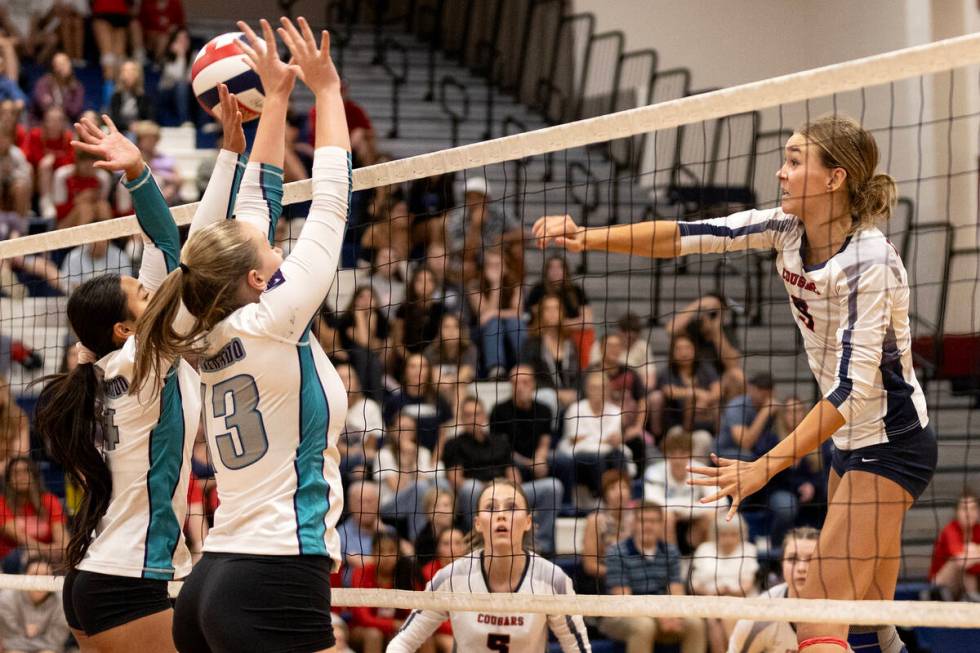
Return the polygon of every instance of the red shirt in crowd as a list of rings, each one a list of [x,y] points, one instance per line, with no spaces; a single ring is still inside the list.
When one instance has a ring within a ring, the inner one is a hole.
[[[92,0],[91,5],[91,12],[96,17],[100,14],[129,14],[130,8],[130,0]]]
[[[958,521],[954,519],[943,529],[935,543],[929,574],[930,580],[934,579],[940,570],[952,557],[962,554],[965,548],[964,533],[962,527]],[[971,542],[980,544],[980,524],[974,524],[972,531]],[[980,562],[967,569],[969,573],[975,575],[980,574]]]
[[[143,0],[140,9],[140,21],[144,30],[148,32],[167,33],[174,29],[185,28],[186,22],[185,15],[181,0]]]
[[[352,619],[350,624],[354,627],[363,627],[376,628],[384,633],[388,637],[392,636],[396,629],[396,609],[387,608],[363,607],[359,606],[351,608]],[[352,588],[385,589],[393,589],[393,585],[389,584],[384,587],[378,583],[376,564],[368,564],[354,569],[351,584]]]
[[[44,515],[40,517],[35,509],[30,503],[26,503],[21,506],[19,513],[15,513],[8,504],[5,497],[0,496],[0,527],[5,527],[12,522],[17,533],[21,535],[25,534],[37,541],[44,543],[51,543],[53,539],[53,525],[57,523],[65,523],[66,519],[60,500],[53,494],[46,492],[40,497]],[[16,539],[8,537],[6,533],[0,533],[0,558],[6,557],[9,553],[19,546]]]
[[[74,159],[74,151],[70,144],[72,139],[71,132],[67,130],[58,138],[51,139],[45,138],[41,127],[35,127],[30,130],[27,136],[25,146],[21,148],[29,162],[36,167],[44,156],[49,153],[54,154],[55,158],[53,169],[72,163]]]
[[[75,163],[56,168],[52,181],[51,197],[56,209],[56,214],[59,221],[65,218],[72,210],[79,194],[89,189],[94,190],[101,198],[106,199],[109,194],[112,182],[111,178],[105,171],[96,169],[92,175],[81,175],[77,172]]]

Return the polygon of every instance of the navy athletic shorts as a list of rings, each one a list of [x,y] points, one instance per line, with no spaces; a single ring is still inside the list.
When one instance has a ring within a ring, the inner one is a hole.
[[[330,587],[331,559],[324,556],[270,556],[206,552],[185,581],[176,603],[173,630],[176,648],[182,653],[230,653],[244,651],[261,651],[271,653],[309,653],[330,648],[335,644],[331,620]]]
[[[832,468],[842,478],[847,471],[863,471],[878,475],[893,481],[910,493],[914,499],[918,499],[931,481],[937,464],[938,452],[937,439],[931,427],[927,426],[884,443],[847,451],[834,448],[832,459]]]
[[[62,600],[67,623],[72,628],[91,636],[171,608],[167,581],[110,575],[85,571],[73,570],[65,576]]]

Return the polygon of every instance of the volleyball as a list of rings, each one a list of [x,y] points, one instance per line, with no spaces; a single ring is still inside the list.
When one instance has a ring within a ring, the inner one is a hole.
[[[213,115],[213,109],[219,102],[218,85],[222,83],[226,84],[230,92],[235,94],[244,121],[253,120],[261,114],[264,98],[264,91],[258,75],[250,68],[247,56],[239,44],[246,40],[242,32],[229,32],[215,37],[204,46],[193,62],[191,73],[192,88],[199,103],[209,114]]]

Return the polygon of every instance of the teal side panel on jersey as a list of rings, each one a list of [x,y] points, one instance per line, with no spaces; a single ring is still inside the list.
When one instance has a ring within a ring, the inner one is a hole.
[[[124,180],[123,185],[130,191],[136,216],[141,229],[159,250],[163,253],[167,271],[172,272],[178,265],[180,253],[180,242],[179,233],[169,208],[159,188],[148,167],[144,167],[143,172],[133,181]]]
[[[238,154],[236,166],[232,180],[225,217],[227,219],[232,219],[234,215],[234,210],[236,203],[238,194],[248,159],[247,154]]]
[[[151,433],[149,447],[149,470],[147,476],[147,487],[149,510],[149,519],[146,536],[143,578],[169,580],[174,576],[173,556],[182,528],[173,510],[173,496],[179,481],[183,460],[185,433],[184,415],[176,364],[171,370],[163,387],[160,398],[161,415],[158,423]]]
[[[277,225],[283,209],[282,200],[284,192],[283,183],[283,169],[271,164],[261,163],[260,167],[261,171],[260,178],[260,185],[263,197],[267,204],[269,215],[269,231],[268,236],[270,244],[274,244]]]
[[[310,345],[310,328],[308,327],[297,348],[300,367],[300,440],[296,455],[297,488],[294,497],[294,506],[297,522],[297,533],[300,555],[327,555],[325,543],[325,518],[329,507],[328,494],[328,484],[323,474],[324,457],[323,453],[327,445],[327,433],[329,421],[329,409],[326,397],[319,378]]]

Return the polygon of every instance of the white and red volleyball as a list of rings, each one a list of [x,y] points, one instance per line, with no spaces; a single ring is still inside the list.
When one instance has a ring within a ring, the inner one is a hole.
[[[244,122],[257,118],[261,113],[264,100],[264,90],[257,74],[249,67],[248,58],[239,45],[246,40],[242,32],[230,32],[215,37],[202,48],[193,62],[191,73],[192,88],[199,103],[209,114],[213,115],[212,109],[219,104],[218,85],[222,83],[226,84],[230,92],[235,94]]]

